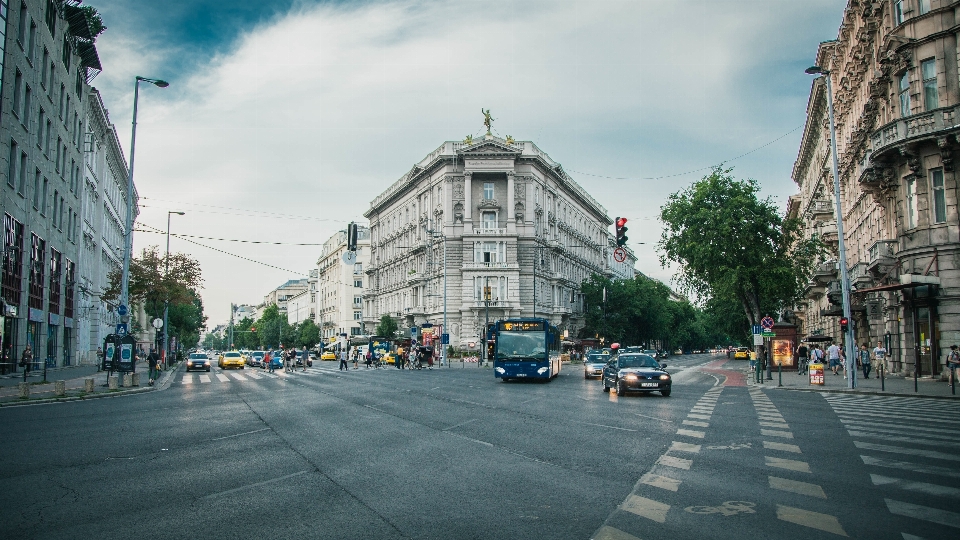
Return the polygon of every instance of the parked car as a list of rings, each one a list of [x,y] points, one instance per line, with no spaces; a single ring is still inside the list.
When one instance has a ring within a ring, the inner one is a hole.
[[[659,363],[654,357],[644,354],[622,354],[611,360],[605,365],[602,375],[603,391],[608,392],[613,387],[618,395],[624,395],[629,391],[647,392],[658,391],[665,397],[670,396],[672,389],[672,381],[670,376],[666,371],[666,364]]]

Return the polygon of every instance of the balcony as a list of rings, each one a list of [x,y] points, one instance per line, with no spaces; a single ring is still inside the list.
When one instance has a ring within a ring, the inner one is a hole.
[[[834,206],[829,200],[812,200],[808,208],[808,211],[812,219],[817,220],[824,220],[833,219],[834,213]]]
[[[898,244],[896,240],[881,240],[876,242],[869,248],[868,253],[867,270],[874,273],[886,273],[897,263],[895,258],[896,250]]]
[[[953,106],[933,110],[899,119],[879,128],[871,134],[871,160],[875,161],[887,152],[899,147],[904,143],[943,136],[950,132],[960,128],[957,123],[959,106]]]
[[[474,270],[497,269],[518,269],[517,265],[513,265],[507,262],[464,262],[462,268],[465,270]]]
[[[805,285],[803,295],[806,298],[812,299],[816,300],[824,296],[825,291],[824,284],[820,283],[815,280],[811,280]]]
[[[821,263],[814,269],[813,280],[819,284],[824,285],[837,278],[837,267],[835,261],[827,261],[822,263]]]
[[[412,273],[408,273],[406,278],[408,284],[414,284],[424,280],[426,278],[424,274],[420,272],[414,272]]]
[[[859,263],[848,269],[848,277],[852,286],[859,289],[871,286],[873,283],[873,278],[868,271],[866,263]]]
[[[833,220],[829,222],[824,222],[817,230],[823,242],[829,245],[839,245],[839,239],[837,225]]]
[[[831,281],[827,286],[827,297],[831,304],[838,305],[842,305],[842,287],[841,283],[838,279],[837,281]]]
[[[507,228],[475,228],[472,233],[476,236],[503,236],[507,235]]]

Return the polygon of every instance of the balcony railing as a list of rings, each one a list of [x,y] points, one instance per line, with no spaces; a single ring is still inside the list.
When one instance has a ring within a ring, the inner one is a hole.
[[[817,229],[822,241],[829,243],[838,243],[839,239],[837,225],[835,222],[827,222]]]
[[[476,269],[507,269],[516,266],[506,262],[464,262],[463,265],[463,269],[467,270]]]
[[[941,132],[958,128],[957,122],[958,116],[957,112],[958,106],[942,108],[902,118],[881,127],[872,133],[871,138],[872,153],[875,157],[878,152],[882,152],[902,142],[913,139],[932,136]]]
[[[894,259],[897,244],[897,240],[880,240],[871,245],[868,251],[869,259],[869,263],[874,263],[879,261],[882,259]]]
[[[825,216],[833,216],[834,211],[833,204],[827,200],[815,200],[810,203],[809,210],[811,216],[815,218]]]
[[[867,263],[859,263],[848,269],[848,277],[851,283],[859,287],[868,286],[872,284],[873,282],[872,276],[868,273],[868,267]]]
[[[835,261],[827,261],[819,264],[814,270],[813,279],[819,283],[824,284],[836,278],[837,276],[837,267]]]
[[[491,235],[502,236],[507,234],[507,228],[474,228],[473,231],[474,235]]]

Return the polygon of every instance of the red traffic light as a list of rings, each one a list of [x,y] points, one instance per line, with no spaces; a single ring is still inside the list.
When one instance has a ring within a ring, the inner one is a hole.
[[[618,228],[622,228],[628,222],[627,218],[619,217],[616,221],[616,227]]]
[[[256,328],[255,327],[251,327],[250,331],[252,332],[256,332]]]
[[[848,318],[844,317],[840,319],[840,322],[841,326],[847,326],[849,321],[848,322]]]

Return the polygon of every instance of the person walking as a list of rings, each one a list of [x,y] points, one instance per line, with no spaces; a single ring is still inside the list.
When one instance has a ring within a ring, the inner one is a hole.
[[[841,364],[841,348],[835,344],[837,343],[831,341],[831,345],[827,348],[827,358],[829,362],[829,365],[834,375],[839,375],[838,370]]]
[[[287,356],[287,364],[289,365],[289,369],[291,373],[296,372],[296,366],[297,352],[295,346],[293,346],[288,349]]]
[[[886,370],[885,360],[887,355],[887,350],[883,346],[882,341],[878,341],[876,346],[873,350],[873,357],[878,363],[878,370]]]
[[[370,369],[373,360],[373,356],[375,353],[372,347],[367,352],[365,360],[365,365],[366,369]]]
[[[798,375],[803,375],[807,372],[808,360],[808,354],[809,352],[807,347],[804,343],[800,343],[796,351],[798,358]]]
[[[268,370],[269,373],[273,373],[274,369],[272,359],[273,361],[273,353],[272,348],[265,353],[264,360],[265,366]]]
[[[956,371],[960,366],[960,351],[958,351],[958,345],[955,344],[951,346],[951,350],[947,357],[946,366],[950,371],[950,381],[951,385],[955,384],[956,378]]]
[[[157,353],[155,348],[151,347],[150,353],[147,357],[149,370],[149,385],[153,387],[155,380],[159,378],[159,374],[158,365],[161,357]]]
[[[869,379],[869,374],[871,370],[871,354],[868,348],[868,344],[864,342],[861,346],[859,353],[859,362],[863,372],[865,379]]]
[[[349,354],[346,350],[342,350],[338,353],[339,361],[339,370],[341,371],[348,370],[348,362]]]
[[[353,369],[356,370],[358,369],[358,365],[360,353],[360,351],[359,347],[355,347],[353,350],[353,355],[352,353],[353,361]]]
[[[97,372],[101,371],[103,366],[104,352],[103,353],[102,347],[98,347],[97,350],[96,354],[97,362]]]
[[[19,364],[24,370],[24,381],[26,381],[27,373],[31,370],[34,359],[34,355],[30,344],[27,344],[21,356]]]
[[[306,373],[309,359],[309,354],[306,346],[303,346],[301,351],[302,367],[302,371]]]

